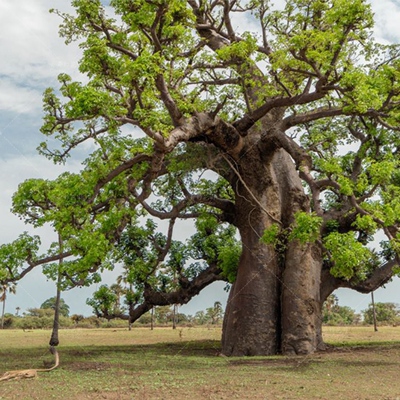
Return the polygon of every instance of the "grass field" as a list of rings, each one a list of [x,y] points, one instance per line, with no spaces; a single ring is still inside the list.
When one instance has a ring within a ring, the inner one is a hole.
[[[40,373],[37,379],[0,383],[0,399],[236,399],[340,399],[359,400],[363,399],[400,400],[400,327],[382,327],[376,333],[369,327],[325,327],[325,341],[339,347],[329,351],[309,356],[284,357],[228,358],[220,356],[220,328],[179,328],[174,331],[170,328],[158,328],[152,331],[146,328],[137,328],[131,331],[106,329],[92,330],[61,330],[60,335],[60,344],[61,367],[51,372]],[[39,330],[30,332],[6,330],[0,332],[0,373],[16,369],[43,368],[43,361],[52,361],[46,346],[51,332]]]

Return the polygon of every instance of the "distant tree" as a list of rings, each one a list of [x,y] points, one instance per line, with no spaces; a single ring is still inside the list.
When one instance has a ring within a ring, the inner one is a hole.
[[[44,302],[42,304],[40,307],[42,309],[50,309],[54,310],[56,309],[56,305],[57,297],[55,296],[48,299]],[[60,314],[65,317],[69,317],[69,306],[65,303],[64,299],[60,299]]]
[[[20,309],[20,307],[16,307],[16,316],[18,316]]]
[[[177,313],[176,316],[176,320],[177,324],[181,324],[184,323],[189,322],[188,317],[186,314],[182,313]]]
[[[119,282],[116,283],[111,285],[110,288],[114,293],[116,297],[116,301],[115,306],[116,310],[120,310],[121,304],[121,296],[123,296],[125,292],[124,288],[123,287]]]
[[[7,292],[10,293],[15,294],[16,292],[16,285],[14,284],[4,284],[0,286],[0,302],[4,303],[3,304],[2,311],[1,325],[1,329],[4,329],[5,306],[7,297]]]
[[[223,317],[223,311],[221,303],[217,300],[214,304],[214,306],[206,309],[206,316],[207,320],[211,321],[212,324],[218,324],[219,322]]]
[[[138,319],[138,323],[143,324],[149,324],[151,323],[151,319],[152,317],[150,313],[151,312],[148,312],[144,314]]]
[[[173,317],[173,313],[171,309],[171,306],[161,306],[156,308],[155,313],[155,319],[157,323],[162,324],[166,324],[171,321]]]
[[[396,318],[400,315],[400,311],[397,304],[389,302],[385,303],[375,303],[376,319],[378,323],[391,324],[395,322]],[[373,324],[373,313],[372,302],[367,309],[362,311],[364,318],[364,322],[367,324]]]
[[[188,323],[192,323],[194,320],[194,316],[190,314],[189,313],[186,317]]]
[[[33,317],[43,318],[44,317],[53,317],[54,315],[54,310],[51,308],[45,308],[47,309],[39,308],[28,308],[26,315],[24,312],[24,316]]]
[[[332,295],[329,295],[323,305],[323,309],[328,313],[332,310],[332,308],[338,305],[338,297],[334,294],[330,294]]]
[[[358,325],[360,324],[362,320],[362,315],[358,313],[353,315],[355,316],[354,317],[353,324]]]
[[[328,325],[349,325],[355,323],[355,311],[347,306],[340,306],[338,303],[338,298],[335,294],[331,294],[324,303],[323,308],[322,318],[324,323]]]
[[[75,323],[78,324],[78,322],[82,321],[84,318],[84,316],[79,314],[74,314],[71,316],[71,320]]]
[[[195,313],[194,320],[196,324],[201,325],[205,324],[207,321],[207,317],[204,311],[199,311]]]

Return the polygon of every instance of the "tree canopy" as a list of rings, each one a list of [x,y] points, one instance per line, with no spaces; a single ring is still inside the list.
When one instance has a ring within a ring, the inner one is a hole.
[[[283,308],[288,307],[287,329],[295,308],[321,321],[319,305],[335,289],[340,286],[368,292],[389,281],[399,270],[400,175],[398,171],[400,142],[400,62],[398,45],[380,45],[372,37],[373,15],[369,4],[362,0],[293,0],[277,11],[267,0],[156,0],[111,0],[115,15],[108,16],[100,0],[74,0],[75,15],[51,10],[62,18],[60,33],[67,43],[79,40],[83,55],[78,68],[89,80],[85,83],[73,81],[67,73],[59,74],[59,88],[45,90],[43,135],[60,142],[55,150],[46,140],[38,146],[41,154],[60,164],[84,141],[95,145],[79,174],[65,173],[54,180],[32,179],[22,183],[13,198],[13,212],[35,227],[50,223],[63,238],[63,254],[55,243],[44,256],[38,253],[40,238],[25,233],[12,243],[0,246],[0,282],[16,281],[41,264],[46,275],[54,280],[58,270],[55,261],[63,257],[64,289],[101,281],[101,272],[121,261],[126,269],[126,281],[133,286],[128,319],[136,319],[155,305],[185,303],[216,279],[232,283],[231,307],[252,309],[254,321],[269,307],[270,318],[275,318],[283,290]],[[226,353],[238,354],[273,353],[282,340],[271,338],[271,347],[238,344],[246,341],[231,324],[249,324],[247,315],[233,319],[228,308],[224,332],[230,332]],[[305,318],[303,325],[304,346],[291,343],[293,333],[283,334],[283,351],[307,352],[316,347],[308,329],[317,323]],[[174,230],[181,220],[194,220],[196,232],[184,242],[174,240]],[[258,27],[252,32],[234,28],[239,17],[253,22]],[[271,330],[266,323],[258,335],[266,344],[268,335],[279,335],[278,328]],[[168,220],[167,231],[161,233],[153,219]],[[385,237],[377,251],[370,245],[377,234]],[[311,283],[313,293],[305,294],[306,281]],[[262,301],[267,292],[275,300]]]
[[[44,301],[40,307],[40,309],[50,309],[55,310],[56,308],[56,297],[52,297]],[[59,312],[62,316],[67,317],[69,316],[69,307],[66,303],[64,299],[60,299],[59,310]]]

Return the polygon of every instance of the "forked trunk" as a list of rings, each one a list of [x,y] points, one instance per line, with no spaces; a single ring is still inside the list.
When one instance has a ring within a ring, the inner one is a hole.
[[[308,199],[304,192],[297,172],[290,157],[284,151],[279,151],[274,156],[267,169],[261,165],[249,167],[242,164],[243,175],[247,188],[240,184],[236,194],[236,209],[237,221],[242,241],[242,252],[236,281],[231,289],[223,325],[222,354],[235,356],[268,355],[280,353],[289,354],[309,354],[322,347],[320,286],[322,261],[320,249],[317,244],[302,244],[297,241],[288,242],[286,249],[277,250],[273,246],[261,243],[260,238],[265,230],[278,218],[282,228],[288,228],[294,220],[294,213],[301,210],[308,211]],[[250,189],[257,200],[248,194]]]

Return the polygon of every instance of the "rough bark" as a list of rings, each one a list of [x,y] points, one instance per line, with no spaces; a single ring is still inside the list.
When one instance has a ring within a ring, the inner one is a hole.
[[[59,342],[59,314],[61,295],[60,282],[61,284],[61,275],[60,270],[58,274],[57,286],[57,290],[55,306],[55,312],[53,322],[53,327],[51,336],[49,344],[51,346],[58,346]]]
[[[317,244],[304,244],[296,240],[288,242],[285,254],[284,269],[282,279],[281,313],[282,329],[282,354],[307,354],[315,352],[321,344],[322,340],[321,331],[320,286],[322,263],[322,257],[321,250]],[[294,221],[294,213],[298,211],[309,211],[309,199],[305,194],[300,179],[293,163],[287,153],[281,150],[274,158],[275,172],[279,183],[282,212],[282,222],[286,228]]]
[[[280,272],[279,258],[273,245],[267,245],[260,242],[260,238],[266,228],[280,218],[280,204],[276,177],[271,163],[256,162],[260,157],[253,157],[253,152],[258,153],[256,146],[242,157],[238,170],[240,174],[236,186],[236,221],[242,240],[242,253],[239,264],[237,278],[231,290],[228,308],[225,315],[222,344],[223,355],[232,356],[247,356],[276,354],[280,347],[280,288]]]
[[[53,323],[53,327],[51,336],[49,344],[52,347],[58,346],[59,342],[59,316],[60,312],[61,290],[61,276],[62,278],[61,270],[63,262],[62,256],[59,260],[58,272],[57,281],[57,289],[55,307],[55,311]],[[60,255],[62,255],[63,250],[63,245],[62,240],[60,234],[59,237]]]
[[[1,329],[4,329],[4,325],[5,311],[6,294],[6,287],[4,287],[4,290],[2,304],[3,302],[2,306],[2,310],[1,325]]]
[[[293,221],[293,214],[298,210],[309,211],[309,200],[305,194],[293,162],[286,152],[278,150],[269,162],[254,166],[256,157],[251,158],[253,165],[246,165],[245,161],[240,163],[241,179],[246,183],[247,189],[239,181],[236,196],[236,222],[241,235],[243,248],[236,281],[231,289],[224,320],[222,346],[224,354],[236,356],[249,355],[268,355],[282,352],[286,354],[310,354],[323,347],[321,328],[321,313],[320,280],[322,265],[322,254],[317,244],[303,244],[297,241],[289,242],[285,251],[260,243],[260,236],[277,218],[283,228],[287,228]],[[246,191],[251,190],[255,200]]]
[[[309,243],[305,244],[295,241],[289,244],[286,256],[285,270],[283,274],[282,305],[282,353],[287,354],[309,354],[315,352],[318,348],[321,339],[319,330],[321,321],[320,304],[320,285],[321,259],[321,252],[317,245]]]

